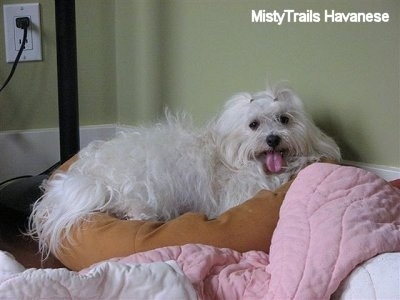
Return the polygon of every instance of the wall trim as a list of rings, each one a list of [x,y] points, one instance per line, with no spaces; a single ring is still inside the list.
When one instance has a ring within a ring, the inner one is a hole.
[[[60,156],[59,145],[59,132],[58,128],[45,128],[43,129],[21,130],[13,130],[0,132],[0,182],[12,178],[25,175],[35,175],[40,173],[47,169],[59,161]],[[102,125],[80,126],[80,142],[81,148],[85,146],[91,141],[101,139],[108,139],[114,136],[116,131],[116,124],[104,124]]]
[[[344,163],[343,164],[347,165],[361,168],[376,174],[377,175],[388,181],[394,180],[396,179],[400,179],[400,168],[382,165],[371,164],[358,162],[350,161],[346,161],[346,160],[342,162]]]
[[[59,160],[59,133],[58,128],[47,128],[43,129],[24,130],[22,131],[17,130],[0,132],[0,182],[10,178],[25,175],[33,175],[38,174],[51,166]],[[102,124],[102,125],[80,126],[80,138],[81,148],[85,147],[88,143],[94,140],[102,140],[112,138],[116,132],[126,130],[133,127],[121,124]],[[371,164],[349,161],[343,161],[344,164],[362,168],[374,173],[388,181],[400,178],[400,168],[388,166]]]

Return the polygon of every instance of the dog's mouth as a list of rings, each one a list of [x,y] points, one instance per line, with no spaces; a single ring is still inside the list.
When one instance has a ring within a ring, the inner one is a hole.
[[[264,152],[263,152],[259,155],[259,159],[262,161],[264,168],[267,173],[278,173],[282,171],[286,164],[285,158],[287,151],[285,150],[269,150]]]

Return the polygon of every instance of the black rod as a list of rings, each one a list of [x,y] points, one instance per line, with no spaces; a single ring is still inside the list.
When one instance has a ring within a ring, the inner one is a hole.
[[[79,116],[78,93],[77,62],[76,34],[75,11],[75,0],[55,0],[56,44],[57,42],[57,61],[58,93],[59,122],[60,140],[60,156],[61,162],[64,162],[78,152],[80,147],[79,130]]]

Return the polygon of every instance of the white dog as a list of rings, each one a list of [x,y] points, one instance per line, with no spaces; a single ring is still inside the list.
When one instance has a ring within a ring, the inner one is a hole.
[[[304,112],[301,100],[288,88],[279,86],[255,94],[243,93],[235,96],[227,102],[220,116],[201,129],[195,129],[182,118],[174,117],[168,114],[166,124],[158,124],[151,128],[134,128],[128,132],[122,132],[114,139],[104,142],[94,142],[80,152],[78,161],[74,163],[66,173],[58,173],[44,185],[45,192],[43,197],[35,203],[30,220],[30,234],[37,237],[42,251],[56,253],[61,239],[67,236],[71,226],[94,212],[106,212],[123,219],[160,220],[169,220],[189,211],[201,212],[212,218],[250,198],[261,189],[275,189],[287,181],[307,164],[324,159],[340,161],[340,151],[335,142],[316,127]]]

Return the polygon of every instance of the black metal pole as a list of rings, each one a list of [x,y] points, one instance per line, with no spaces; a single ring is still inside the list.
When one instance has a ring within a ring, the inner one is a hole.
[[[78,94],[77,63],[76,33],[75,12],[75,0],[55,0],[56,44],[57,42],[57,65],[58,87],[59,126],[60,136],[60,156],[61,162],[64,162],[78,152],[80,147],[79,132],[79,117]]]

